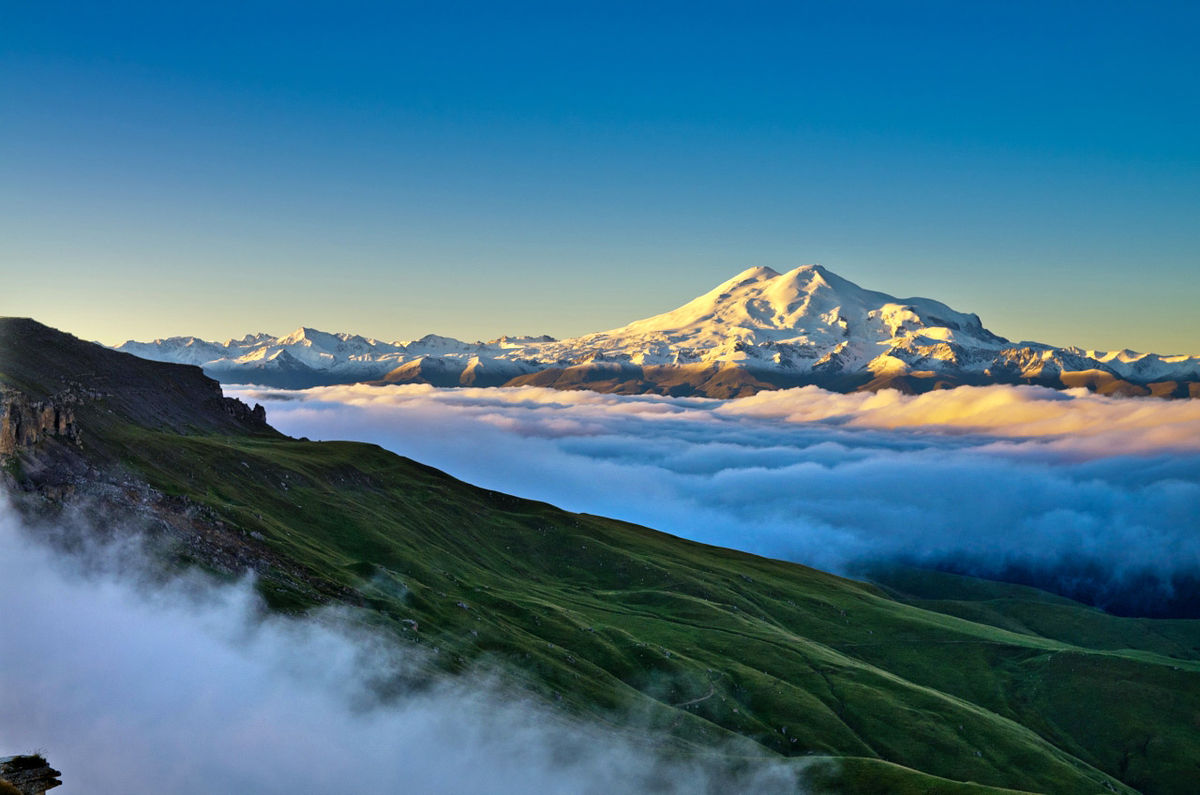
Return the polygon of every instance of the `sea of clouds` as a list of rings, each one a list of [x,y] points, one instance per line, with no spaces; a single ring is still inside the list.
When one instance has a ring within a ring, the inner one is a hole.
[[[1120,612],[1160,615],[1191,614],[1200,604],[1200,401],[1107,398],[1078,390],[1064,392],[1029,386],[967,387],[910,397],[896,392],[837,394],[811,387],[762,393],[736,400],[614,395],[533,388],[439,389],[423,385],[379,387],[352,385],[289,391],[239,388],[233,394],[266,405],[270,423],[289,435],[373,442],[481,486],[646,525],[688,538],[841,572],[855,571],[863,562],[912,562],[1041,584]]]
[[[483,486],[641,523],[694,539],[846,572],[863,561],[911,560],[1009,576],[1022,571],[1087,595],[1147,612],[1195,597],[1200,556],[1200,401],[1125,400],[1025,387],[968,388],[913,397],[890,393],[838,395],[807,387],[732,401],[513,389],[345,386],[290,392],[244,388],[241,397],[266,403],[272,424],[291,435],[372,441]],[[162,582],[135,543],[78,543],[94,535],[85,527],[25,523],[0,503],[0,752],[43,750],[64,775],[63,792],[443,792],[792,791],[795,771],[770,762],[734,775],[720,764],[667,762],[640,739],[635,721],[618,731],[573,721],[511,690],[485,671],[398,688],[424,671],[422,651],[366,631],[349,613],[324,613],[302,621],[266,615],[249,582],[219,587],[194,575]]]
[[[429,681],[422,650],[369,632],[350,614],[329,612],[300,620],[268,615],[248,582],[221,586],[193,574],[163,582],[136,543],[87,544],[93,533],[81,527],[26,526],[8,505],[0,505],[0,755],[41,751],[64,776],[60,793],[194,794],[231,793],[602,793],[648,791],[676,793],[796,792],[796,769],[766,759],[734,772],[718,748],[710,760],[666,760],[647,746],[635,720],[618,730],[575,721],[510,689],[485,671]],[[70,538],[69,551],[46,540]],[[422,687],[396,687],[421,678]]]

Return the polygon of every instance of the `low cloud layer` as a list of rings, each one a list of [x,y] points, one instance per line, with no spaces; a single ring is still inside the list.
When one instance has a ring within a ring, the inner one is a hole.
[[[482,486],[554,503],[568,509],[612,516],[706,542],[844,572],[864,560],[908,560],[991,574],[1059,581],[1059,589],[1127,612],[1171,612],[1194,597],[1190,578],[1200,570],[1200,401],[1106,398],[1081,391],[1061,392],[1033,387],[990,386],[907,396],[891,391],[842,395],[810,387],[766,393],[735,401],[611,395],[530,388],[441,390],[426,386],[385,387],[343,386],[288,392],[243,389],[242,397],[266,403],[271,424],[293,436],[371,441]]]
[[[0,508],[0,754],[43,750],[51,764],[64,772],[61,793],[288,793],[325,792],[566,793],[642,791],[714,792],[748,788],[768,792],[792,792],[795,782],[787,767],[768,763],[741,777],[717,767],[663,761],[629,737],[580,724],[522,698],[482,675],[454,678],[380,702],[372,684],[415,669],[418,651],[356,629],[342,616],[327,614],[315,620],[266,619],[248,584],[220,588],[194,578],[150,586],[137,577],[143,566],[136,550],[105,548],[67,555],[30,540],[48,528],[23,529],[10,508]]]

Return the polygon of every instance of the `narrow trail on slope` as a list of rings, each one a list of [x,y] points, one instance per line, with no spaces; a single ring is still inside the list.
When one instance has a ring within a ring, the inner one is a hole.
[[[681,708],[697,704],[707,700],[715,694],[715,684],[710,680],[708,693],[701,697],[692,700],[672,705],[676,708]]]

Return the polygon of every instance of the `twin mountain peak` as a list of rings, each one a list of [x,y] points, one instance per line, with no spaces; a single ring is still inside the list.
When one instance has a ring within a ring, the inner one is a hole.
[[[1176,397],[1200,396],[1200,356],[1171,356],[1061,348],[1034,342],[1014,343],[985,329],[977,315],[959,312],[940,302],[924,298],[899,298],[862,288],[819,265],[805,265],[782,274],[768,267],[752,267],[675,310],[610,330],[560,341],[546,336],[504,337],[487,342],[466,342],[433,334],[408,342],[386,342],[347,333],[327,333],[304,326],[281,338],[259,333],[222,343],[184,337],[125,343],[117,349],[149,359],[198,365],[219,381],[297,388],[355,382],[432,384],[438,386],[535,385],[617,392],[736,397],[767,389],[811,384],[839,391],[893,387],[912,393],[951,386],[997,383],[1034,383],[1058,388],[1085,387],[1106,393]]]

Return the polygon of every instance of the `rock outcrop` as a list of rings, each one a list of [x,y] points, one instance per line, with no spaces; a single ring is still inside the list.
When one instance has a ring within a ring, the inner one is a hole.
[[[79,401],[79,397],[73,393],[67,393],[51,400],[32,401],[19,391],[0,391],[0,455],[11,455],[23,449],[31,447],[47,437],[58,437],[75,444],[80,444],[80,431],[76,423],[73,404]]]
[[[0,758],[0,794],[14,791],[23,795],[41,795],[48,790],[61,785],[62,781],[58,779],[61,772],[50,767],[46,759],[39,754],[11,756]]]
[[[260,429],[267,427],[266,414],[265,408],[260,404],[256,403],[252,409],[247,404],[236,398],[222,397],[224,411],[236,420],[251,428]]]

